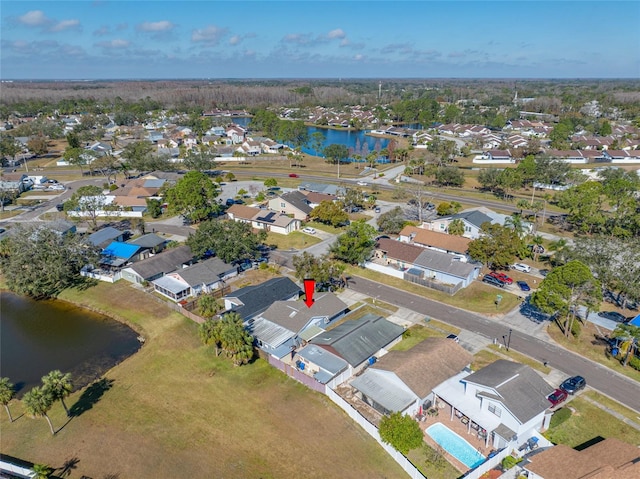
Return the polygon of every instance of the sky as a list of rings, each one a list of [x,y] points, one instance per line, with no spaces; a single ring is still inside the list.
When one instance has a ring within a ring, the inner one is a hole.
[[[243,1],[81,0],[71,1],[0,1],[0,79],[88,79],[374,78],[640,78],[640,1],[465,1],[339,0]]]

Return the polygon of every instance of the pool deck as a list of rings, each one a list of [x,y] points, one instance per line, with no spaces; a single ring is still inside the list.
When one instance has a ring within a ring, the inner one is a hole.
[[[424,431],[430,426],[436,423],[441,423],[466,440],[469,444],[486,457],[494,448],[490,445],[485,448],[485,440],[478,437],[477,432],[472,428],[469,434],[467,425],[462,423],[460,418],[454,416],[453,420],[450,420],[451,416],[451,407],[447,404],[444,408],[438,410],[438,416],[433,416],[425,415],[418,423],[424,435],[424,439],[427,444],[438,451],[442,452],[448,461],[461,472],[465,472],[469,470],[467,466],[445,451],[427,434]]]

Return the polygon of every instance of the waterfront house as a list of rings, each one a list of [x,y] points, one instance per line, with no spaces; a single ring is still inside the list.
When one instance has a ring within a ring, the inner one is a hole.
[[[172,272],[186,267],[192,264],[194,257],[189,246],[183,245],[178,247],[169,249],[160,253],[138,262],[132,264],[122,270],[122,278],[133,283],[140,284],[151,281]]]
[[[272,304],[277,301],[294,301],[299,298],[301,291],[298,285],[287,277],[276,277],[259,284],[244,287],[226,295],[224,298],[225,312],[236,312],[246,322],[263,312]]]

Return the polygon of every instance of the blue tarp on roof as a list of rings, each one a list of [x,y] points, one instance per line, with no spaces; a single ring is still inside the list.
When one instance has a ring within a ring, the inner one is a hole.
[[[634,326],[640,327],[640,314],[634,318],[627,323],[630,324]]]
[[[113,242],[102,251],[102,256],[107,256],[125,259],[127,260],[134,256],[140,249],[140,246],[126,243],[122,242]]]

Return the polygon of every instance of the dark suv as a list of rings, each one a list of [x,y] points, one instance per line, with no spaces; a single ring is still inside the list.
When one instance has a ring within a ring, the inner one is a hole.
[[[484,282],[491,285],[497,286],[503,288],[505,287],[505,283],[499,279],[493,276],[487,275],[485,275],[482,280]]]
[[[567,379],[560,385],[560,388],[569,394],[573,394],[572,395],[586,387],[586,380],[581,376],[575,376]]]

